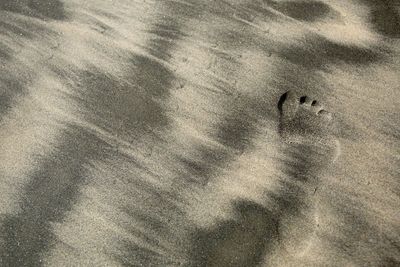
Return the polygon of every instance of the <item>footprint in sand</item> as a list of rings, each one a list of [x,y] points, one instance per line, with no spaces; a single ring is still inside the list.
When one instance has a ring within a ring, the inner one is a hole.
[[[335,132],[335,126],[332,114],[323,108],[323,107],[318,101],[314,100],[307,96],[299,96],[293,92],[289,91],[282,95],[278,103],[278,107],[280,112],[279,132],[284,141],[291,143],[301,143],[325,145],[329,145],[338,143],[334,137]]]
[[[293,255],[301,255],[310,248],[310,241],[314,238],[316,229],[317,208],[313,200],[316,189],[321,185],[321,177],[329,170],[328,166],[336,160],[340,154],[340,148],[338,140],[336,138],[337,132],[333,115],[329,112],[317,101],[307,96],[301,96],[290,90],[281,96],[278,103],[278,108],[280,112],[279,131],[283,141],[287,146],[285,152],[292,160],[286,166],[289,180],[295,182],[301,189],[299,194],[295,197],[290,198],[293,190],[288,189],[286,193],[283,193],[282,199],[290,199],[298,204],[300,212],[297,215],[285,217],[281,220],[282,230],[281,234],[283,238],[289,240],[284,247],[286,251]]]
[[[214,228],[206,230],[201,229],[193,235],[194,245],[193,250],[193,266],[260,266],[264,261],[268,261],[272,254],[279,253],[293,257],[301,257],[313,248],[318,230],[318,205],[315,201],[315,194],[321,183],[321,178],[330,162],[333,155],[330,144],[335,144],[333,116],[328,112],[316,101],[305,96],[301,97],[292,92],[288,92],[281,96],[278,106],[281,114],[280,119],[280,131],[283,143],[288,145],[283,146],[283,153],[288,156],[283,159],[282,171],[284,175],[281,188],[269,196],[274,203],[273,207],[241,199],[237,200],[232,204],[236,217],[226,221],[218,223]],[[271,267],[277,265],[271,263]]]

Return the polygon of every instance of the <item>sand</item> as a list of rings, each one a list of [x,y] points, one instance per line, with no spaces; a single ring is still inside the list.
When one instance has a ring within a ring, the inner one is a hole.
[[[353,0],[293,1],[230,1],[188,0],[176,1],[126,0],[14,1],[2,0],[0,8],[0,266],[396,266],[400,264],[399,110],[400,104],[400,6],[394,1]],[[278,102],[286,91],[295,96],[296,108],[279,109]],[[315,115],[322,109],[329,112],[331,125],[328,129]],[[299,106],[312,110],[305,118],[297,112]],[[295,142],[287,140],[296,135],[302,137]]]

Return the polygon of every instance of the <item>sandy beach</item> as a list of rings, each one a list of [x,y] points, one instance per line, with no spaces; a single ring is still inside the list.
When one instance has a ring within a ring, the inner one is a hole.
[[[0,0],[0,266],[359,266],[400,266],[400,38],[400,5],[394,0],[251,1],[247,0],[212,1],[208,0],[86,0]]]

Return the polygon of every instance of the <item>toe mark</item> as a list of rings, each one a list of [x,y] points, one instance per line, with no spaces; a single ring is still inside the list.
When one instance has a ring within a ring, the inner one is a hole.
[[[301,97],[300,98],[300,103],[302,104],[306,102],[307,98],[307,96],[303,96]]]
[[[280,98],[278,102],[278,108],[280,112],[281,114],[282,112],[283,103],[286,101],[288,93],[288,92],[287,92],[283,94]]]
[[[311,105],[314,106],[318,105],[317,104],[317,101],[315,100],[313,101],[312,101]]]

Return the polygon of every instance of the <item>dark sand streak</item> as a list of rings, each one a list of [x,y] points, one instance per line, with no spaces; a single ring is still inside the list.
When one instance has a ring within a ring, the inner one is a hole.
[[[326,18],[332,11],[330,6],[320,1],[292,1],[284,2],[286,1],[279,2],[268,0],[265,2],[275,9],[294,19],[304,21],[311,22]]]
[[[30,182],[24,186],[25,190],[21,195],[20,206],[21,211],[16,215],[5,216],[1,220],[1,236],[4,242],[1,246],[0,259],[2,266],[41,266],[42,258],[56,240],[53,231],[51,224],[57,222],[62,222],[67,212],[71,210],[75,202],[79,198],[81,186],[88,182],[85,177],[85,166],[92,160],[100,159],[111,150],[110,145],[106,144],[95,136],[87,133],[84,129],[70,125],[62,137],[62,143],[43,162],[39,160],[40,167],[30,178]]]
[[[2,0],[0,3],[0,9],[17,13],[34,17],[46,19],[63,20],[67,17],[66,16],[64,8],[64,4],[58,0]]]
[[[371,8],[370,16],[370,20],[373,25],[378,32],[387,37],[392,38],[400,38],[400,2],[396,0],[361,0]]]
[[[135,67],[132,71],[132,78],[128,78],[128,82],[135,90],[129,90],[133,95],[122,94],[122,103],[115,102],[118,107],[124,107],[128,109],[115,114],[125,114],[128,119],[120,122],[119,132],[127,130],[131,137],[135,136],[135,132],[144,131],[144,136],[152,136],[152,131],[156,130],[170,132],[168,118],[163,107],[155,101],[160,99],[162,103],[169,97],[170,90],[174,90],[177,78],[174,72],[160,63],[149,57],[139,56],[133,56],[132,62]],[[175,49],[184,36],[185,28],[191,20],[199,15],[198,11],[190,9],[178,2],[169,1],[159,6],[163,9],[163,16],[154,18],[155,22],[149,31],[150,36],[146,50],[158,60],[169,63]],[[148,187],[148,193],[153,197],[145,202],[141,209],[135,210],[128,205],[123,208],[134,220],[145,223],[154,236],[171,236],[169,226],[160,220],[162,214],[168,215],[175,214],[178,220],[184,216],[170,199],[177,198],[166,192],[158,192]],[[133,263],[146,266],[178,264],[173,259],[157,253],[131,241],[123,240],[123,249],[120,255],[114,257],[122,264],[129,265]],[[143,240],[154,247],[158,247],[165,251],[169,251],[150,236],[141,235],[133,228],[129,230],[134,235],[142,236]],[[99,98],[105,100],[98,102],[99,96],[96,96],[96,104],[100,103],[100,107],[108,106],[110,95]],[[149,213],[145,206],[153,210],[155,214]],[[180,20],[175,16],[176,12],[180,12]],[[140,142],[140,137],[130,142]],[[124,101],[136,101],[133,103],[124,103]],[[146,144],[149,148],[153,144]],[[142,184],[139,188],[146,185]]]

